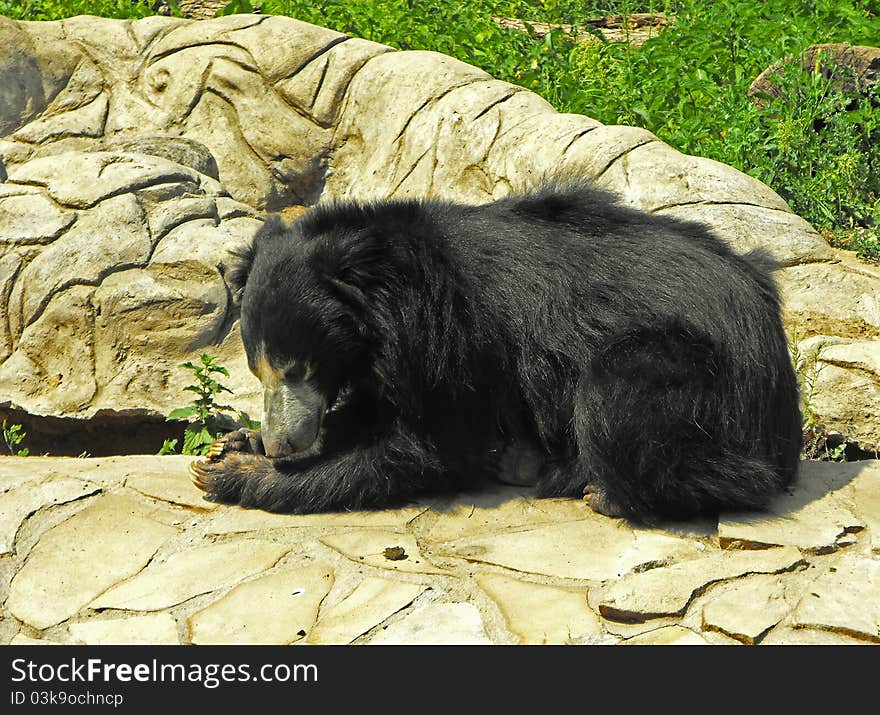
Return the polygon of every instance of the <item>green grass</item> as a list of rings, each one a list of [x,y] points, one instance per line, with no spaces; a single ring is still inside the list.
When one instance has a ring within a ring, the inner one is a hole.
[[[792,209],[818,227],[834,244],[856,250],[864,260],[880,260],[880,97],[842,95],[819,72],[794,69],[782,76],[783,98],[759,107],[746,96],[749,84],[767,65],[816,43],[835,42],[880,46],[880,0],[768,0],[760,2],[732,0],[672,2],[619,0],[615,2],[444,0],[262,0],[263,13],[284,14],[402,49],[427,49],[445,53],[482,68],[494,76],[538,92],[561,111],[585,114],[605,123],[643,126],[679,150],[730,164],[768,184],[788,201]],[[493,15],[576,25],[585,18],[647,10],[675,15],[675,23],[639,48],[623,43],[575,43],[559,30],[541,38],[495,25]],[[0,13],[23,19],[51,19],[85,12],[112,17],[140,17],[150,13],[150,3],[127,0],[0,0]],[[227,12],[250,11],[251,2],[235,0]]]

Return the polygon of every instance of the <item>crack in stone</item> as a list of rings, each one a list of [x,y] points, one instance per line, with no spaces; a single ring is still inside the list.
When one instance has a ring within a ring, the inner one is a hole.
[[[333,40],[322,48],[316,51],[302,62],[302,63],[288,74],[276,81],[283,81],[291,79],[298,74],[314,61],[324,55],[332,49],[342,43],[352,38],[347,35],[342,35]]]
[[[412,174],[427,154],[432,151],[430,147],[424,151],[405,173],[403,177],[400,179],[389,193],[389,196],[393,196],[410,175]],[[430,186],[428,190],[426,193],[430,193]]]
[[[710,580],[694,589],[680,610],[672,612],[654,612],[619,609],[613,606],[599,602],[598,607],[600,615],[612,621],[631,624],[637,624],[660,618],[678,618],[684,615],[694,600],[705,593],[710,587],[720,583],[733,582],[752,575],[774,575],[784,573],[789,573],[797,569],[808,566],[809,562],[805,559],[801,558],[789,566],[770,571],[744,571],[733,576]]]
[[[701,628],[707,631],[719,633],[734,639],[745,645],[758,645],[784,618],[780,618],[779,620],[769,626],[754,637],[741,633],[736,633],[713,623],[702,623]]]
[[[205,67],[200,78],[199,87],[192,97],[183,113],[179,117],[178,121],[182,123],[186,122],[194,110],[198,105],[206,92],[210,92],[224,99],[225,101],[234,106],[234,102],[224,95],[217,87],[209,86],[209,80],[214,73],[215,63],[219,60],[227,61],[238,66],[246,71],[255,73],[259,76],[262,77],[256,64],[250,65],[236,60],[226,55],[212,57]],[[216,75],[222,78],[221,74]],[[153,106],[159,106],[153,103]]]
[[[318,97],[322,88],[329,70],[330,63],[329,58],[324,64],[319,78],[317,82],[308,107],[313,110],[318,99]]]
[[[400,140],[407,130],[410,124],[420,112],[426,108],[429,104],[438,103],[447,96],[456,90],[477,83],[472,79],[468,79],[445,89],[440,94],[428,98],[409,116],[404,125],[391,144],[396,143]],[[489,80],[481,80],[485,82]]]
[[[222,47],[229,47],[239,50],[251,58],[255,65],[258,64],[249,49],[237,43],[230,40],[207,40],[203,41],[198,41],[183,45],[174,47],[149,57],[145,67],[149,67],[161,60],[183,51],[190,49],[215,46]],[[212,60],[222,56],[224,55],[216,55]]]
[[[588,133],[596,129],[596,126],[591,126],[577,132],[572,138],[566,145],[563,149],[561,153],[562,159],[566,156],[568,152],[571,148],[577,141]]]
[[[350,100],[350,93],[351,87],[357,76],[371,61],[375,60],[384,55],[398,51],[391,48],[385,50],[367,58],[352,72],[338,105],[333,119],[343,116]],[[342,122],[333,123],[332,121],[325,126],[323,123],[318,122],[319,126],[326,128],[333,127],[332,145],[337,149],[342,145],[338,144],[337,133],[340,129]]]
[[[199,102],[205,94],[211,94],[225,102],[228,108],[234,114],[234,122],[236,130],[241,141],[252,154],[253,158],[258,165],[264,163],[264,161],[257,149],[251,144],[241,126],[239,115],[234,102],[228,97],[214,87],[206,87],[199,98]],[[265,163],[269,163],[272,159],[268,159]]]
[[[866,377],[880,389],[880,376],[875,372],[865,367],[853,363],[849,363],[839,359],[820,357],[816,360],[842,369],[857,372]]]
[[[471,121],[475,121],[481,118],[495,107],[509,100],[517,94],[526,90],[523,88],[515,87],[502,97],[492,102],[471,119]]]
[[[622,152],[614,157],[598,172],[594,175],[593,180],[597,181],[618,161],[629,155],[635,150],[641,147],[655,142],[659,143],[659,140],[655,138],[647,138],[627,148]]]
[[[215,227],[219,225],[221,221],[218,214],[216,204],[212,204],[214,210],[203,213],[199,213],[189,214],[182,216],[177,220],[172,220],[169,224],[162,227],[162,230],[153,237],[149,222],[146,222],[147,230],[150,236],[151,245],[150,260],[159,242],[175,229],[187,223],[209,219],[213,220]]]
[[[522,117],[519,121],[515,121],[512,125],[504,129],[504,131],[500,131],[500,125],[499,127],[499,131],[496,136],[493,140],[493,144],[502,137],[523,125],[524,124],[535,118],[535,115],[527,115]]]
[[[747,201],[698,200],[693,200],[660,205],[649,210],[650,214],[672,208],[702,205],[711,206],[727,206],[725,205],[751,207],[779,213],[789,216],[797,216],[792,212]]]
[[[134,269],[142,269],[147,266],[148,262],[141,263],[131,262],[112,266],[103,271],[99,272],[98,277],[94,279],[73,279],[63,283],[41,299],[30,320],[25,325],[22,305],[22,313],[19,323],[22,327],[21,333],[40,318],[53,298],[70,289],[77,286],[98,287],[109,276],[117,272]]]

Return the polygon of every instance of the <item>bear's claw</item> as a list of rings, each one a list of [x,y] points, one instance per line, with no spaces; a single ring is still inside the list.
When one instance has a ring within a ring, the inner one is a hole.
[[[605,488],[597,484],[591,483],[587,483],[583,490],[583,501],[595,512],[612,518],[621,516],[626,512],[615,501],[608,496]]]
[[[213,481],[213,476],[206,467],[209,465],[209,460],[195,460],[188,465],[188,470],[193,484],[202,491],[211,492],[211,485]]]
[[[205,456],[210,460],[216,460],[225,452],[227,441],[224,436],[211,444]]]

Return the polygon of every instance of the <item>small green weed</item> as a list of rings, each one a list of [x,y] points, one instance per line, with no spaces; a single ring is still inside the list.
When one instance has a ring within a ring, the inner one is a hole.
[[[239,424],[252,429],[259,429],[259,423],[252,420],[244,413],[236,410],[232,406],[216,402],[218,395],[233,392],[217,380],[216,375],[230,376],[227,369],[216,363],[216,358],[203,352],[200,356],[200,365],[189,362],[182,363],[181,367],[192,371],[195,382],[182,388],[196,396],[190,405],[172,410],[168,415],[169,420],[190,420],[184,431],[184,437],[181,454],[200,456],[205,454],[212,443],[235,426],[235,420],[224,413],[231,413],[237,415]],[[178,439],[166,439],[159,452],[160,455],[176,453]]]
[[[29,449],[20,446],[26,436],[26,432],[24,432],[22,424],[12,424],[7,426],[7,420],[3,420],[2,425],[2,431],[5,444],[10,454],[16,456],[25,457],[29,455]]]
[[[846,452],[847,442],[839,435],[830,433],[820,420],[814,409],[814,400],[818,376],[826,365],[820,362],[821,354],[825,346],[824,342],[820,343],[808,353],[801,350],[797,331],[793,331],[789,336],[789,348],[799,384],[803,422],[803,448],[802,459],[838,462],[846,460]]]

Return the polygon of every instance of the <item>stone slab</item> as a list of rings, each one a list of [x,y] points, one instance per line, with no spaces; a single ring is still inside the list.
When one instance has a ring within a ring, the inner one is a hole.
[[[204,499],[204,492],[195,487],[185,470],[171,471],[156,463],[155,468],[142,471],[126,479],[125,485],[147,496],[174,504],[189,507],[197,510],[210,511],[216,509],[220,504]]]
[[[279,570],[238,585],[222,598],[192,615],[188,621],[192,642],[196,644],[283,645],[300,640],[311,630],[315,623],[320,605],[334,583],[333,569],[329,564],[316,563],[300,568]]]
[[[426,605],[415,609],[402,619],[384,627],[368,641],[371,645],[493,645],[492,641],[485,632],[480,613],[476,606],[466,603],[440,603]]]
[[[708,645],[707,641],[699,634],[687,628],[676,625],[672,625],[651,630],[620,642],[624,645],[651,645],[655,646],[678,645]]]
[[[320,539],[324,544],[338,551],[354,562],[388,570],[412,573],[437,574],[447,573],[444,569],[438,568],[422,554],[414,536],[383,530],[364,529],[362,530],[328,535]]]
[[[15,536],[23,521],[37,510],[48,506],[70,502],[101,491],[101,487],[93,483],[61,476],[49,476],[35,482],[27,481],[21,485],[0,494],[0,555],[13,552]]]
[[[72,623],[67,627],[73,639],[87,645],[180,645],[175,618],[167,613],[156,613],[119,618],[95,619],[78,623]]]
[[[151,611],[170,607],[196,596],[228,586],[272,567],[292,547],[270,541],[255,539],[241,539],[235,541],[198,546],[172,554],[164,559],[155,561],[135,577],[107,591],[88,605],[94,609],[110,608]]]
[[[710,590],[707,601],[702,610],[702,624],[705,629],[719,631],[746,644],[755,644],[763,635],[782,620],[795,605],[786,598],[785,579],[779,575],[755,575],[741,578],[729,583],[716,586]]]
[[[341,601],[320,614],[319,620],[307,638],[307,642],[314,644],[342,645],[350,643],[414,601],[428,587],[420,584],[409,583],[368,576],[347,596]]]
[[[524,581],[498,574],[479,574],[474,577],[480,587],[499,607],[510,631],[517,635],[521,644],[533,645],[556,644],[567,644],[573,641],[603,634],[600,620],[587,604],[586,591],[560,588],[553,586]]]
[[[206,524],[207,533],[221,535],[255,531],[289,528],[324,527],[330,528],[351,527],[378,527],[401,528],[425,510],[412,508],[357,512],[347,512],[312,514],[281,514],[224,505],[213,513]]]
[[[880,559],[860,556],[856,554],[847,554],[834,566],[830,567],[820,575],[803,596],[792,615],[791,623],[796,628],[813,628],[880,643]]]
[[[800,476],[792,491],[774,499],[766,512],[732,513],[721,514],[718,525],[718,537],[723,548],[760,548],[770,545],[787,545],[818,553],[833,551],[839,547],[838,540],[855,531],[860,531],[866,524],[854,513],[850,495],[844,488],[858,469],[856,462],[835,469],[822,462],[802,462]]]
[[[12,581],[5,606],[15,617],[38,629],[43,629],[61,622],[78,612],[102,592],[141,570],[164,542],[178,531],[174,528],[149,518],[143,504],[127,496],[105,495],[75,515],[43,534]]]
[[[463,558],[469,561],[495,564],[517,571],[574,579],[603,580],[620,576],[646,564],[669,562],[698,555],[706,548],[702,543],[652,531],[632,529],[622,521],[594,515],[587,519],[459,540],[437,547],[437,553]]]
[[[589,592],[588,601],[603,617],[626,622],[639,622],[657,618],[682,615],[695,593],[715,582],[739,577],[749,573],[776,573],[792,569],[804,562],[799,550],[792,547],[782,547],[759,552],[747,551],[717,553],[665,567],[630,574],[597,587]]]

